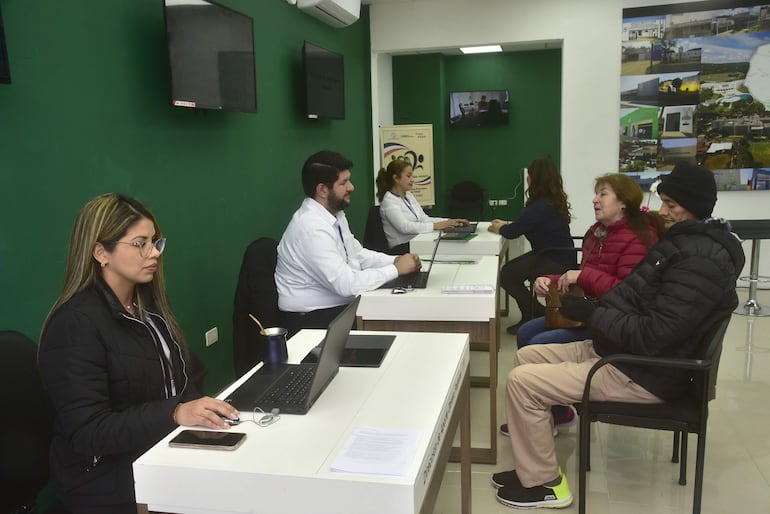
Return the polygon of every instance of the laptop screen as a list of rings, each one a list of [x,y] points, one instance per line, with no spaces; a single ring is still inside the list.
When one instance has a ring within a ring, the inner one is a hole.
[[[308,395],[308,399],[311,403],[321,393],[333,376],[337,373],[348,337],[355,320],[355,316],[360,299],[359,295],[330,323],[322,345],[312,387]]]
[[[436,239],[436,243],[433,247],[433,255],[430,256],[430,264],[428,264],[428,269],[424,272],[429,273],[430,273],[430,269],[433,267],[433,263],[436,262],[436,253],[438,250],[438,245],[441,241],[441,236],[444,235],[444,231],[439,229],[438,233],[438,237]]]

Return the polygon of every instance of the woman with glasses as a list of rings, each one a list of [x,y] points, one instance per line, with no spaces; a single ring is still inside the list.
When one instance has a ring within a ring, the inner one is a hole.
[[[178,425],[200,425],[214,429],[228,429],[223,417],[235,419],[239,413],[229,403],[200,395],[188,381],[189,353],[180,328],[169,306],[164,287],[162,255],[166,242],[151,212],[137,200],[113,193],[99,196],[87,203],[77,217],[71,236],[63,289],[43,324],[38,357],[40,373],[55,410],[54,430],[50,453],[50,472],[60,510],[81,513],[136,513],[132,462]]]

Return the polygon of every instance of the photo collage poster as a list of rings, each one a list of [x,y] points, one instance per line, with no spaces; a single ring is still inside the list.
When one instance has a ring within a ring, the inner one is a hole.
[[[667,5],[623,10],[622,28],[619,171],[634,176],[645,191],[663,174],[669,173],[677,162],[684,161],[702,165],[714,172],[718,190],[770,190],[770,4],[709,8],[713,1],[694,4]]]

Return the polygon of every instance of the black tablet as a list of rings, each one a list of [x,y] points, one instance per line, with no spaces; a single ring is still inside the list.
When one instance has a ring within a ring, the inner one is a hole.
[[[362,334],[351,333],[348,338],[343,354],[340,365],[348,367],[379,367],[384,359],[396,336],[390,335]],[[302,363],[316,363],[320,347],[315,347],[303,358]]]

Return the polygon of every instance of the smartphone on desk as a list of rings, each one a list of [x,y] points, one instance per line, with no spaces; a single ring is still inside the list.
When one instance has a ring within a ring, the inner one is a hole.
[[[169,444],[171,447],[192,448],[198,448],[231,451],[236,449],[242,444],[246,437],[245,433],[225,431],[184,430],[170,440]]]

